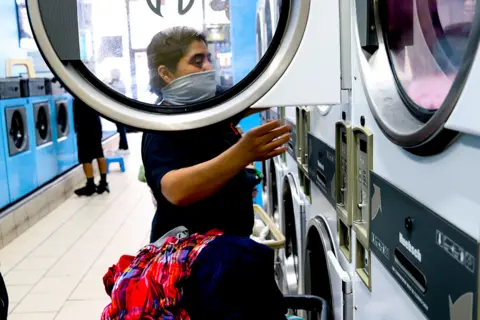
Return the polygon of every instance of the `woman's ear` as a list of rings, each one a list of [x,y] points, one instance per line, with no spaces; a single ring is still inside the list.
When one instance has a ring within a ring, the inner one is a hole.
[[[171,83],[174,80],[171,73],[166,66],[162,65],[160,65],[157,70],[159,75],[163,81],[167,84]]]

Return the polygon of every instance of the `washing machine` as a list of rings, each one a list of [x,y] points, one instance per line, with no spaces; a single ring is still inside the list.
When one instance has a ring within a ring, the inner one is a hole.
[[[74,128],[73,107],[73,101],[71,95],[63,95],[59,96],[53,96],[52,109],[55,121],[53,126],[52,126],[55,139],[56,157],[57,157],[58,169],[59,174],[67,171],[78,164],[76,137]]]
[[[354,1],[353,12],[356,23],[354,30],[354,48],[356,55],[354,66],[352,130],[352,161],[354,165],[353,216],[353,249],[355,253],[355,319],[478,319],[478,260],[480,233],[480,200],[478,193],[480,146],[479,109],[475,107],[480,97],[478,86],[480,79],[480,55],[478,51],[480,32],[480,3],[471,0],[433,1]]]
[[[3,100],[1,114],[2,124],[4,129],[3,134],[3,142],[5,146],[5,155],[9,190],[11,202],[15,202],[23,197],[37,188],[38,184],[37,179],[37,172],[35,147],[36,143],[35,138],[35,128],[33,110],[31,105],[27,99],[22,98],[12,99]]]
[[[280,251],[280,258],[282,261],[279,281],[282,291],[290,294],[299,293],[303,293],[304,289],[303,272],[303,260],[305,224],[305,219],[306,207],[310,201],[309,194],[304,194],[304,186],[300,180],[297,159],[297,126],[296,107],[282,107],[278,109],[282,114],[283,122],[291,127],[292,136],[290,140],[287,144],[287,153],[283,156],[277,157],[279,168],[283,167],[282,178],[277,186],[279,193],[279,199],[281,199],[279,225],[286,239],[286,245],[285,249]]]
[[[256,19],[256,44],[257,62],[260,62],[267,51],[273,38],[278,22],[281,5],[281,1],[269,0],[261,0],[257,2]],[[274,219],[278,223],[279,210],[275,167],[273,158],[261,162],[263,178],[262,185],[262,199],[263,205],[268,215]],[[278,118],[278,108],[275,106],[274,110],[268,109],[260,114],[261,123],[264,123],[274,118]]]
[[[302,145],[296,149],[304,151],[297,158],[299,166],[299,176],[304,175],[305,183],[309,195],[310,203],[306,208],[305,221],[305,230],[303,234],[304,248],[304,279],[305,293],[321,296],[327,300],[329,307],[328,319],[353,319],[353,275],[354,269],[349,230],[351,230],[351,224],[342,217],[349,199],[342,199],[340,191],[346,191],[347,185],[342,184],[343,180],[347,182],[351,174],[346,175],[348,168],[341,151],[345,151],[347,134],[351,126],[351,105],[347,103],[342,105],[301,107],[297,108],[297,142]],[[311,314],[308,319],[316,319]]]
[[[281,188],[285,174],[286,168],[286,155],[285,154],[263,161],[262,162],[262,172],[264,176],[263,185],[263,201],[266,212],[273,218],[278,227],[281,225],[282,207],[283,196]],[[264,114],[261,118],[263,123],[270,120],[280,120],[284,118],[284,107],[274,107],[262,113]]]
[[[5,147],[5,143],[4,139],[0,139],[0,183],[1,181],[0,188],[0,209],[6,207],[10,202],[10,192],[9,188],[8,179],[6,159],[6,152],[8,152]],[[3,135],[5,135],[6,131],[5,121],[0,121],[0,129]],[[0,100],[0,113],[3,113],[3,101]]]
[[[50,96],[45,96],[41,97],[32,97],[28,99],[30,108],[33,110],[34,118],[35,139],[36,169],[38,185],[40,186],[55,178],[58,173],[58,166],[57,155],[53,137],[53,133],[52,124],[54,123],[54,119],[52,109],[52,102]]]
[[[296,106],[315,105],[338,105],[342,103],[341,66],[341,42],[339,26],[339,1],[300,0],[269,1],[279,7],[279,17],[270,43],[259,60],[252,56],[258,63],[245,77],[223,95],[205,102],[173,108],[147,105],[133,99],[125,99],[101,83],[101,76],[88,70],[78,54],[78,29],[66,28],[67,22],[79,18],[76,6],[62,1],[61,19],[52,19],[48,13],[56,8],[55,1],[29,0],[28,6],[32,29],[40,49],[56,74],[70,91],[106,117],[143,130],[183,130],[201,127],[226,119],[249,108],[272,108],[270,114],[293,125],[293,137],[289,144],[289,152],[283,157],[277,157],[265,165],[276,183],[279,220],[288,242],[284,255],[286,263],[284,267],[285,292],[303,292],[303,264],[305,215],[311,196],[307,186],[309,182],[305,170],[299,173],[298,167],[296,135]],[[255,37],[256,25],[247,25],[244,30]],[[98,57],[91,63],[101,63],[104,57]],[[108,16],[104,16],[101,23],[107,23]],[[149,30],[151,25],[138,26]],[[256,14],[256,12],[245,12],[241,14]],[[258,20],[262,24],[269,19]],[[123,22],[115,21],[116,26]]]

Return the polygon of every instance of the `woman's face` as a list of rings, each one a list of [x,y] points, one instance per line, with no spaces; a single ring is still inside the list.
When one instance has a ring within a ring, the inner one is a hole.
[[[163,65],[158,68],[158,72],[166,84],[170,84],[174,80],[180,77],[190,74],[206,71],[212,70],[213,68],[211,61],[211,55],[208,50],[207,45],[202,41],[193,41],[190,45],[186,54],[179,61],[175,72],[171,72]]]

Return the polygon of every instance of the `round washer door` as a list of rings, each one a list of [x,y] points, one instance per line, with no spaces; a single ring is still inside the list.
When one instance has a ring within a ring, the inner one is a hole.
[[[19,150],[23,150],[24,147],[26,142],[26,129],[24,121],[24,118],[19,110],[15,110],[13,113],[11,118],[10,129],[9,133],[13,142],[14,146]]]
[[[50,126],[48,118],[47,109],[46,111],[47,106],[43,105],[38,108],[37,114],[36,125],[36,129],[41,140],[44,141],[48,138],[48,134],[50,129],[49,125]]]
[[[478,14],[480,4],[475,0],[448,0],[362,1],[356,0],[355,10],[358,29],[356,35],[358,56],[362,78],[372,113],[380,128],[391,141],[417,155],[431,155],[441,152],[457,137],[457,132],[443,128],[455,107],[471,69],[480,38],[480,20]]]
[[[106,117],[139,129],[154,130],[186,130],[213,124],[238,114],[252,106],[269,107],[286,101],[284,95],[298,83],[299,75],[304,75],[305,85],[288,94],[293,99],[319,100],[336,103],[340,96],[339,75],[338,81],[332,80],[339,71],[338,47],[339,29],[320,34],[313,30],[324,29],[324,25],[338,25],[338,8],[334,6],[323,6],[315,1],[273,0],[216,1],[180,0],[175,1],[153,0],[134,0],[120,1],[100,0],[28,0],[28,13],[35,39],[46,62],[68,91]],[[228,26],[216,29],[227,33],[204,39],[198,32],[211,29],[212,25]],[[225,74],[233,74],[235,84],[227,89],[215,86]],[[261,31],[264,53],[257,62],[256,46],[256,30]],[[257,20],[256,13],[260,5],[263,16]],[[268,101],[258,102],[268,92]],[[332,70],[322,74],[323,65]],[[272,93],[272,88],[278,86],[278,93]],[[325,50],[325,45],[331,46],[332,50]],[[319,19],[308,19],[313,14]],[[288,68],[295,71],[286,73]]]

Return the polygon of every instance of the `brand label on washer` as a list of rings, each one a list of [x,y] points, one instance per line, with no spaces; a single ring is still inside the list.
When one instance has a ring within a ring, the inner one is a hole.
[[[381,189],[381,210],[372,205],[371,210],[376,210],[378,214],[374,218],[371,211],[370,226],[370,245],[371,251],[409,297],[425,315],[429,319],[442,320],[465,319],[472,320],[478,318],[478,305],[468,301],[478,301],[478,269],[477,265],[479,246],[476,240],[472,238],[426,207],[373,172],[370,172],[371,187],[370,191],[372,203],[375,195],[379,196]],[[375,290],[374,282],[371,290]]]
[[[404,238],[403,234],[399,232],[399,241],[415,258],[420,262],[422,262],[422,255],[419,249],[415,248],[410,242],[410,241]]]

